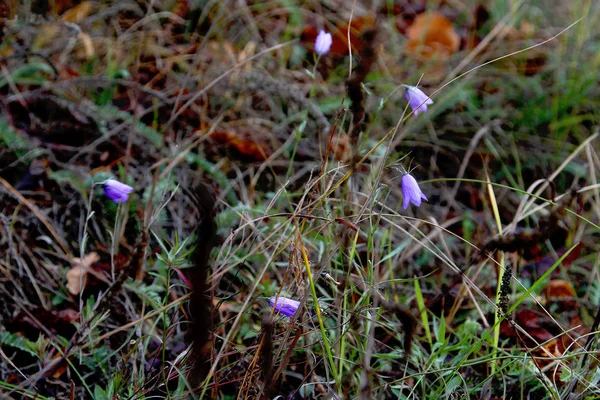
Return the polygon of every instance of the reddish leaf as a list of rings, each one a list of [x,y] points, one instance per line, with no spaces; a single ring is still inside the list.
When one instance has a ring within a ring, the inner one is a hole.
[[[524,309],[517,312],[513,321],[522,328],[538,343],[544,342],[556,336],[551,330],[555,327],[554,323],[545,315],[529,309]],[[507,321],[503,321],[500,331],[502,336],[506,337],[519,338],[528,346],[538,345],[525,336],[518,334],[511,323]]]
[[[407,53],[413,56],[428,59],[435,58],[443,60],[447,58],[458,50],[460,45],[460,38],[454,29],[452,22],[440,13],[436,12],[427,12],[417,16],[412,24],[407,31],[408,42],[405,49]]]
[[[240,133],[230,130],[228,131],[214,132],[211,136],[212,139],[219,144],[226,145],[236,150],[237,152],[254,160],[265,161],[272,153],[272,151],[264,139],[255,138],[251,133]]]
[[[41,307],[33,307],[26,312],[22,311],[16,314],[10,324],[10,331],[22,333],[31,340],[37,340],[40,333],[48,332],[52,334],[57,334],[68,339],[75,333],[76,329],[73,323],[78,317],[79,313],[73,309],[67,309],[59,311],[47,310]]]
[[[548,299],[555,298],[572,298],[576,296],[575,290],[569,282],[564,280],[551,280],[546,287],[544,291],[545,294]]]

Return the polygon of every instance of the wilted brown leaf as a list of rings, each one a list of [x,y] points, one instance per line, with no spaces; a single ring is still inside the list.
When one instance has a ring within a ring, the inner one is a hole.
[[[514,322],[523,328],[535,341],[534,343],[526,337],[521,336],[521,339],[529,346],[535,346],[538,344],[549,340],[556,336],[551,330],[555,327],[555,324],[545,315],[529,309],[524,309],[517,312],[514,319]],[[503,321],[500,330],[502,337],[519,337],[512,324],[506,321]]]
[[[407,32],[408,42],[405,48],[406,52],[414,57],[428,59],[435,58],[441,60],[446,59],[457,51],[460,45],[460,38],[454,29],[452,22],[443,15],[437,12],[425,12],[416,17],[413,24],[408,28]]]
[[[93,4],[91,1],[85,1],[65,11],[61,18],[64,22],[78,23],[88,16],[92,12]]]
[[[265,161],[272,153],[272,150],[264,140],[265,139],[254,137],[250,132],[242,133],[232,130],[215,132],[211,136],[212,139],[219,144],[227,145],[231,147],[241,154],[255,160]]]
[[[334,156],[335,160],[344,162],[350,160],[353,156],[351,139],[347,134],[342,132],[332,138],[332,149]]]
[[[100,257],[96,252],[91,252],[84,256],[82,261],[80,258],[74,258],[72,261],[73,266],[67,273],[67,287],[70,293],[74,295],[78,295],[82,289],[82,283],[84,283],[86,275],[90,272],[91,265],[99,261]]]
[[[576,296],[575,291],[573,287],[568,281],[562,280],[551,280],[546,287],[544,291],[547,299],[558,298],[572,298]]]
[[[57,362],[57,363],[54,368],[50,369],[44,376],[50,376],[55,379],[57,379],[61,377],[66,371],[68,367],[68,363],[64,357],[60,354],[58,353],[53,357],[52,361]]]
[[[52,334],[58,334],[69,339],[76,330],[73,322],[78,318],[79,314],[75,309],[67,309],[58,311],[45,309],[42,307],[31,307],[27,312],[21,311],[15,315],[9,324],[13,332],[20,332],[26,337],[32,340],[36,340],[41,332],[49,332]]]

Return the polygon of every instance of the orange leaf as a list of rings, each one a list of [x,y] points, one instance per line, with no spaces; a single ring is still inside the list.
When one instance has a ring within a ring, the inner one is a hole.
[[[233,148],[241,154],[256,160],[265,161],[272,153],[272,151],[264,140],[253,137],[250,133],[241,133],[230,130],[228,131],[214,132],[211,136],[212,139],[221,144],[225,144]]]
[[[83,257],[83,261],[79,258],[75,258],[71,261],[74,266],[66,273],[67,281],[67,287],[70,293],[74,295],[78,295],[82,289],[82,283],[85,282],[85,278],[91,269],[91,265],[99,261],[100,258],[96,252],[91,252]]]
[[[351,141],[350,137],[346,134],[342,132],[338,135],[332,138],[332,148],[335,160],[344,162],[350,160],[353,154],[352,149]]]
[[[69,8],[68,8],[61,17],[63,21],[67,22],[78,23],[88,16],[92,12],[93,4],[91,1],[85,1],[77,5]]]
[[[562,280],[551,280],[548,285],[545,289],[545,294],[548,299],[553,298],[571,298],[577,296],[573,287],[568,281]]]
[[[430,59],[435,57],[439,59],[446,59],[457,51],[460,45],[460,38],[454,29],[452,22],[444,16],[438,12],[425,12],[416,17],[413,24],[407,29],[408,42],[405,49],[407,53],[415,57]]]

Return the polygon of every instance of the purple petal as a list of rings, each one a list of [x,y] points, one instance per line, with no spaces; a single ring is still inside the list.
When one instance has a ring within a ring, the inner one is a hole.
[[[332,35],[322,30],[321,30],[318,35],[315,42],[315,52],[319,55],[323,55],[329,52],[330,48],[332,44]]]
[[[406,210],[410,202],[411,202],[417,206],[421,205],[423,199],[427,200],[427,197],[423,193],[420,188],[417,181],[413,176],[409,174],[405,174],[402,178],[401,184],[402,188],[403,200],[403,206]]]
[[[278,312],[288,317],[292,317],[298,309],[301,303],[298,301],[283,297],[279,297],[275,303],[277,297],[270,297],[269,300],[269,304]]]
[[[130,186],[113,179],[109,179],[104,182],[104,193],[108,198],[117,203],[127,202],[130,193],[133,191],[133,187]]]
[[[405,97],[414,113],[415,116],[422,112],[426,112],[428,109],[427,105],[433,104],[433,102],[426,94],[416,87],[408,86],[405,93]]]
[[[405,211],[408,207],[410,202],[410,198],[407,195],[403,194],[403,207]]]

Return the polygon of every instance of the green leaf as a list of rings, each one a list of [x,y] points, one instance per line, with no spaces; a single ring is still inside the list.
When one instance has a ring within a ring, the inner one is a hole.
[[[39,345],[35,342],[33,342],[21,336],[8,332],[4,331],[0,333],[0,345],[4,346],[8,346],[16,348],[33,356],[33,357],[40,358],[35,350],[39,349]]]
[[[105,390],[100,387],[101,386],[96,385],[94,389],[94,400],[110,400]]]

